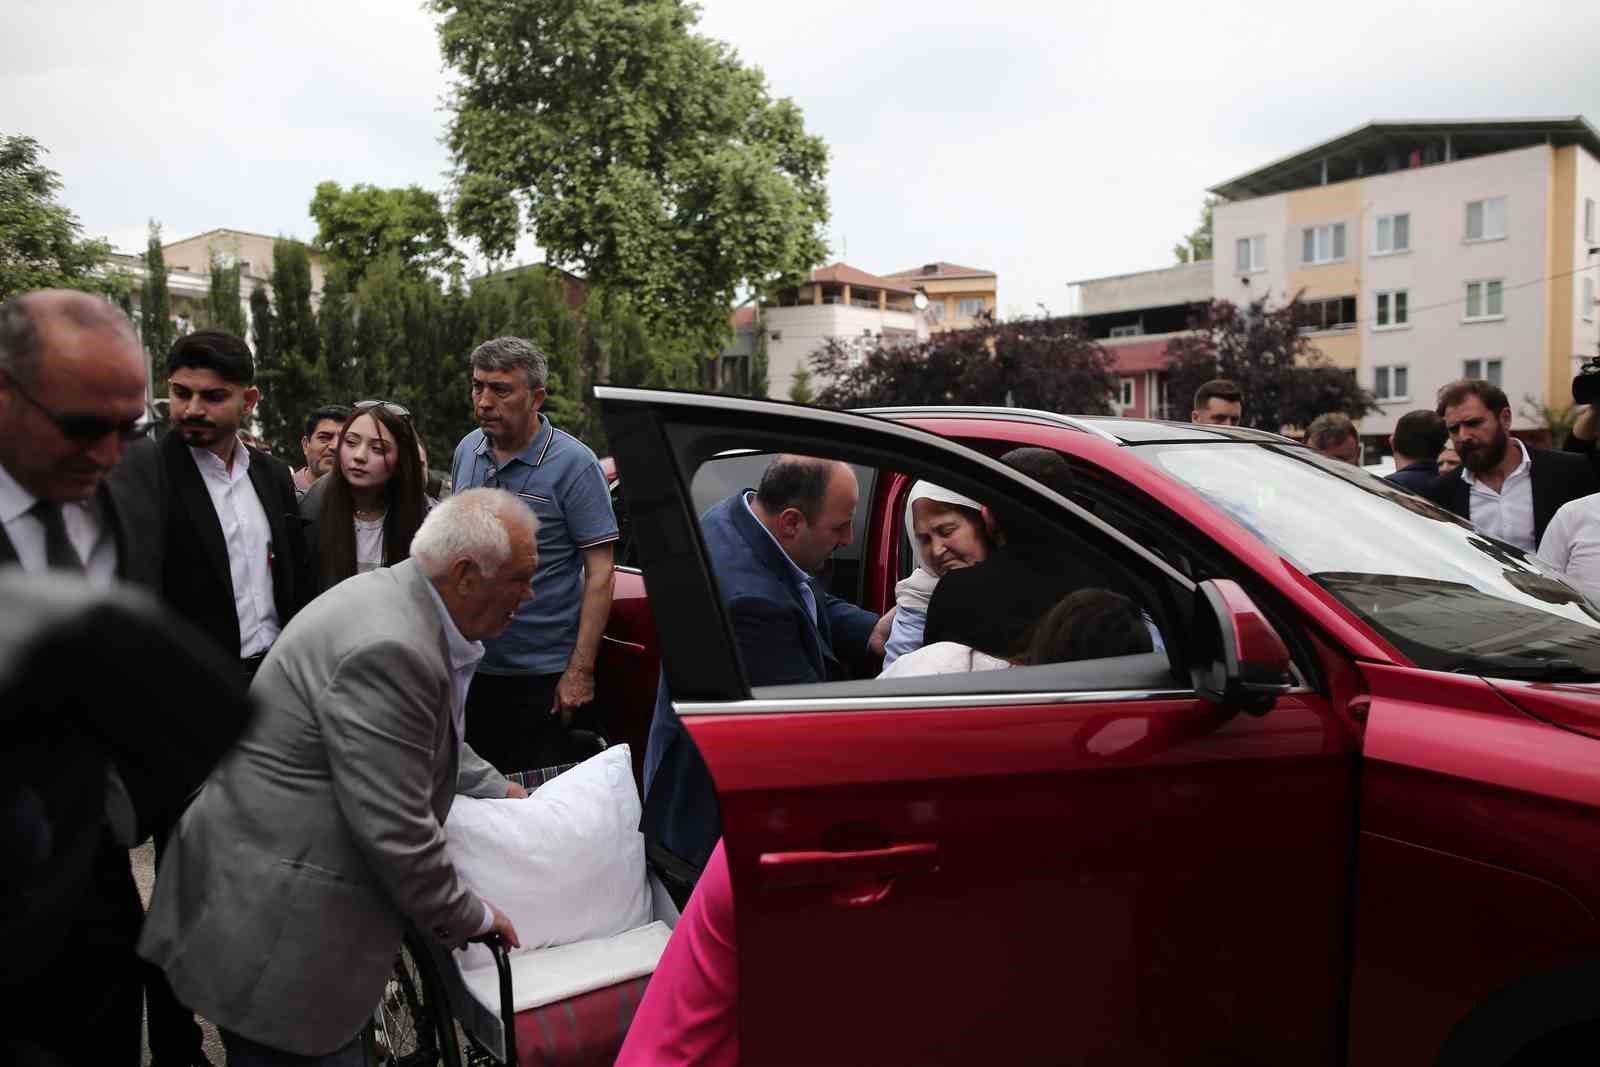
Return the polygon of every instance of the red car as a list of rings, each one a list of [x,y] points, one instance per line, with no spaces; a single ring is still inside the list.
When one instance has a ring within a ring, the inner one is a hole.
[[[715,778],[737,908],[742,1053],[749,1064],[900,1063],[1458,1064],[1536,1062],[1577,1047],[1600,1063],[1600,614],[1537,561],[1362,471],[1260,431],[998,409],[951,408],[842,413],[743,398],[599,388],[627,523],[602,671],[620,735],[642,753],[657,678],[656,641],[677,708]],[[757,478],[771,452],[832,456],[854,464],[862,487],[857,539],[828,576],[833,591],[881,613],[913,559],[901,522],[910,481],[926,477],[983,501],[1027,510],[1058,531],[1062,552],[1093,553],[1142,597],[1164,638],[1166,653],[957,675],[752,690],[745,681],[696,518],[706,505]],[[1058,450],[1076,473],[1071,500],[1041,487],[992,458],[1022,444]]]

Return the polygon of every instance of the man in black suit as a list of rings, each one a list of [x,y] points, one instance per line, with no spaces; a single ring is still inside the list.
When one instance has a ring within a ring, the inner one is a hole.
[[[179,338],[166,358],[171,431],[158,442],[142,442],[131,448],[112,479],[127,494],[157,504],[159,530],[150,547],[159,560],[160,594],[169,607],[215,641],[221,651],[238,663],[241,677],[247,684],[284,626],[309,597],[313,588],[293,478],[286,464],[245,444],[239,437],[259,398],[252,355],[243,340],[221,331],[203,329]],[[155,1066],[202,1064],[201,1033],[190,1012],[178,1005],[159,970],[147,968],[146,981],[151,1049]],[[156,830],[158,869],[168,827]]]
[[[1462,467],[1438,479],[1423,495],[1472,523],[1480,531],[1533,554],[1555,512],[1567,501],[1600,491],[1600,478],[1584,457],[1566,452],[1530,448],[1510,435],[1512,413],[1505,392],[1483,379],[1464,379],[1447,385],[1440,391],[1436,412],[1443,420]]]
[[[0,1038],[0,1060],[50,1056],[67,1063],[138,1063],[140,977],[133,947],[143,915],[125,851],[176,810],[244,724],[241,686],[236,707],[206,706],[207,716],[194,722],[156,717],[133,690],[78,704],[71,669],[108,679],[142,636],[128,633],[109,646],[114,627],[102,627],[54,665],[49,699],[8,693],[4,712],[26,711],[6,726],[5,767],[0,776],[0,825],[6,833],[6,960],[0,991],[14,1017]],[[160,571],[144,546],[149,540],[150,503],[109,484],[107,474],[149,427],[144,354],[127,318],[107,301],[78,292],[41,290],[0,303],[0,568],[10,568],[3,620],[15,656],[12,683],[66,645],[25,646],[59,616],[120,580],[156,588]],[[46,581],[47,571],[65,572],[59,584]]]
[[[1439,476],[1437,466],[1438,457],[1449,438],[1442,419],[1432,410],[1421,409],[1407,413],[1398,419],[1390,443],[1396,469],[1385,480],[1421,495]]]

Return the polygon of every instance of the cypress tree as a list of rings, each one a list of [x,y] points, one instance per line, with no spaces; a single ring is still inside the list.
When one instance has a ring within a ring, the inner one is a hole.
[[[162,365],[175,339],[175,327],[172,320],[172,310],[167,281],[168,275],[160,238],[160,225],[152,219],[149,224],[145,264],[146,272],[141,288],[140,307],[141,311],[140,328],[142,344],[156,367]],[[158,373],[151,380],[158,382],[158,393],[165,394],[164,376]]]

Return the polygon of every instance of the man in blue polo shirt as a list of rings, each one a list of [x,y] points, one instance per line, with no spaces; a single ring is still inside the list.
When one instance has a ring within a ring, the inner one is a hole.
[[[595,454],[574,437],[555,428],[539,410],[546,398],[547,360],[537,348],[521,338],[504,337],[484,342],[471,355],[473,412],[481,428],[466,435],[453,452],[452,479],[455,492],[486,485],[516,493],[538,517],[538,569],[533,581],[534,597],[520,606],[509,629],[489,641],[470,687],[465,710],[467,744],[503,772],[521,771],[562,761],[558,723],[570,724],[575,711],[593,702],[595,661],[611,605],[613,582],[613,544],[619,535],[604,476]]]

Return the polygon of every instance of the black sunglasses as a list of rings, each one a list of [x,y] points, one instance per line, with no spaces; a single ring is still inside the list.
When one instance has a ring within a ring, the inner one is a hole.
[[[58,414],[47,408],[24,389],[14,376],[6,374],[10,387],[41,412],[66,439],[85,444],[95,443],[114,433],[125,443],[130,443],[148,435],[156,420],[148,409],[140,416],[130,420],[120,421],[94,415]]]
[[[369,399],[355,402],[352,406],[353,411],[358,412],[377,407],[382,409],[395,416],[410,421],[412,417],[411,412],[401,405],[391,402],[375,399]]]

